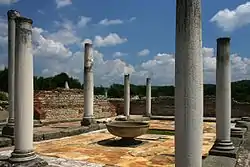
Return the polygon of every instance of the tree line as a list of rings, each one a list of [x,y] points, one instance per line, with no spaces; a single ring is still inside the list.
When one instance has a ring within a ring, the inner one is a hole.
[[[61,73],[51,77],[42,77],[34,76],[34,90],[49,90],[54,89],[59,87],[64,89],[65,85],[66,80],[70,88],[75,88],[82,89],[84,85],[80,83],[79,80],[68,76],[66,73]],[[231,87],[232,98],[238,101],[245,102],[250,102],[250,80],[244,80],[240,81],[232,82]],[[104,95],[106,90],[108,91],[108,97],[119,98],[123,97],[123,93],[124,87],[122,84],[114,84],[107,88],[100,86],[94,88],[95,95]],[[152,97],[167,96],[174,96],[174,86],[152,86]],[[0,72],[0,91],[8,92],[8,69],[6,68]],[[136,95],[140,97],[146,96],[146,85],[137,85],[131,84],[130,89],[131,95],[134,96]],[[204,95],[215,96],[216,92],[216,85],[212,84],[204,84]]]

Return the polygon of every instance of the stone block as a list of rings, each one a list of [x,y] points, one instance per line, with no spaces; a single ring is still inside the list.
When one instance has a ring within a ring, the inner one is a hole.
[[[0,137],[0,147],[8,147],[12,145],[12,139],[10,138],[4,137]]]

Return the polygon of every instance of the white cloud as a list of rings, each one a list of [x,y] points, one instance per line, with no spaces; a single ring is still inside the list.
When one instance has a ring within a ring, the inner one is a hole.
[[[37,12],[43,15],[46,13],[42,10],[38,10]]]
[[[113,46],[127,42],[127,38],[121,38],[118,34],[114,33],[110,33],[108,36],[104,37],[99,36],[95,36],[94,42],[95,46],[100,47]]]
[[[110,25],[123,24],[124,22],[123,21],[119,19],[109,20],[106,18],[102,20],[99,22],[99,24],[107,26]]]
[[[131,22],[137,19],[135,18],[137,17],[132,17],[128,20]]]
[[[141,50],[139,53],[138,51],[138,56],[145,56],[149,54],[151,52],[147,49],[145,49]]]
[[[57,7],[57,8],[61,8],[72,4],[72,0],[55,0]]]
[[[127,53],[118,52],[114,52],[116,53],[113,53],[113,57],[116,58],[116,57],[120,57],[128,55]]]
[[[4,5],[8,5],[18,2],[20,0],[0,0],[0,6],[1,4]]]
[[[98,50],[94,47],[94,79],[95,85],[100,85],[107,86],[113,83],[123,83],[123,75],[127,73],[131,74],[131,82],[134,84],[145,84],[145,78],[150,76],[154,85],[159,85],[174,84],[175,58],[173,54],[161,53],[156,54],[154,58],[148,60],[141,63],[132,65],[120,59],[123,57],[117,57],[112,60],[108,59]],[[34,67],[35,75],[39,75],[48,76],[57,74],[63,72],[65,72],[74,77],[79,78],[81,82],[83,79],[83,46],[78,50],[72,50],[66,45],[61,42],[51,38],[50,32],[38,27],[34,27],[32,39],[33,39]],[[250,58],[244,58],[237,54],[231,54],[232,80],[250,79]],[[214,49],[210,48],[203,48],[204,78],[204,83],[215,83],[216,58],[214,55]],[[0,22],[0,63],[1,61],[0,70],[7,64],[7,21],[2,19]],[[91,39],[85,39],[82,43],[87,41],[91,42]],[[122,55],[125,53],[117,52],[116,55]]]
[[[77,24],[79,28],[80,27],[85,27],[87,24],[88,23],[92,20],[91,19],[90,17],[80,16],[80,19]]]
[[[250,2],[245,2],[247,3],[238,6],[233,10],[227,9],[221,10],[214,15],[210,20],[210,21],[215,23],[217,26],[225,31],[232,31],[238,28],[248,25],[250,22]]]
[[[63,58],[72,56],[72,52],[67,48],[65,47],[63,43],[55,41],[51,39],[46,38],[42,35],[44,31],[44,30],[40,28],[34,27],[33,30],[33,34],[32,39],[34,44],[33,47],[33,52],[35,56],[47,57],[52,58]]]
[[[88,43],[92,44],[93,43],[91,39],[86,39],[81,43],[83,44]]]
[[[60,42],[66,45],[71,44],[78,43],[80,42],[80,38],[76,35],[76,32],[72,30],[62,29],[60,30],[59,30],[55,32],[48,35],[49,38],[55,41]]]

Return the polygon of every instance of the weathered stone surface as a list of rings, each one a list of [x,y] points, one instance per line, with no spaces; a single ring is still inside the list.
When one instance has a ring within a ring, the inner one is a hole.
[[[12,145],[12,139],[5,137],[0,137],[0,147],[7,147]]]
[[[35,160],[19,163],[12,163],[8,161],[0,161],[0,167],[49,167],[47,162],[40,158],[38,158],[34,159]]]
[[[154,134],[149,134],[142,136],[137,139],[144,141],[144,143],[135,147],[115,147],[105,146],[100,144],[101,141],[110,140],[115,137],[109,133],[105,130],[101,130],[99,131],[94,131],[90,133],[59,139],[41,142],[35,144],[36,152],[42,155],[47,156],[51,156],[69,159],[74,160],[78,160],[85,161],[97,164],[104,164],[107,166],[129,166],[133,167],[160,166],[174,166],[174,135],[156,135],[160,137],[158,137]],[[203,155],[206,156],[208,151],[211,147],[215,139],[215,123],[208,122],[210,123],[204,123],[204,134],[203,151]],[[162,121],[153,120],[151,126],[152,129],[157,129],[161,127],[163,129],[173,129],[174,121]],[[99,125],[99,127],[103,125]]]
[[[237,162],[235,167],[250,167],[250,132],[249,129],[246,133],[244,138],[243,143],[239,148],[238,154],[237,157]]]

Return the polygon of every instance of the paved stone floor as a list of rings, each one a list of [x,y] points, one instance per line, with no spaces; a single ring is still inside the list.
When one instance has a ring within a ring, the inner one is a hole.
[[[100,145],[98,142],[108,140],[115,140],[117,139],[106,131],[108,130],[101,130],[99,131],[93,132],[80,135],[45,141],[35,143],[36,152],[42,156],[45,156],[45,159],[51,164],[61,164],[60,166],[69,166],[73,167],[88,166],[104,166],[137,167],[144,167],[146,166],[151,167],[174,166],[174,135],[162,135],[148,134],[138,137],[143,143],[136,147],[115,147]],[[203,154],[205,157],[208,153],[208,152],[212,146],[215,139],[215,123],[207,122],[204,125],[204,131]],[[161,129],[174,130],[174,121],[154,120],[150,120],[150,129]],[[61,124],[62,127],[65,124]],[[48,158],[53,157],[55,158]]]

